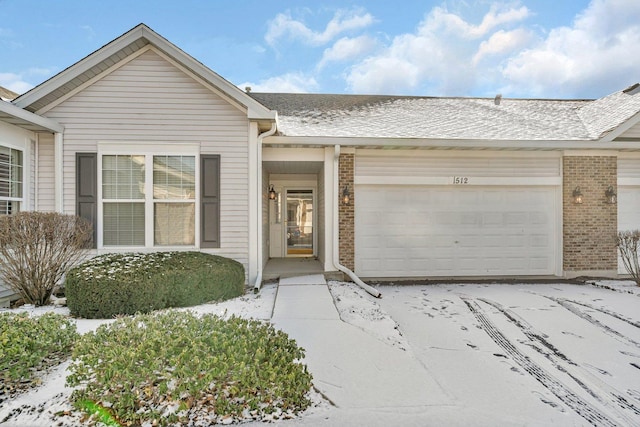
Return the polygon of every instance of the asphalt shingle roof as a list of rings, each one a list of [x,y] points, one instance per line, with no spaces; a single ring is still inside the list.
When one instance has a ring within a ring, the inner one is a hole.
[[[252,97],[269,108],[278,111],[280,134],[288,136],[399,138],[522,140],[596,140],[640,111],[640,95],[627,89],[597,100],[502,99],[498,104],[493,98],[455,98],[361,95],[250,93]]]

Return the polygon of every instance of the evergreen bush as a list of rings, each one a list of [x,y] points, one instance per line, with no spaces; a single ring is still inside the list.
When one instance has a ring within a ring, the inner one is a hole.
[[[78,317],[91,318],[111,318],[115,316],[149,312],[154,310],[172,307],[185,307],[204,303],[209,301],[229,299],[241,295],[244,291],[244,267],[238,261],[200,252],[156,252],[152,253],[138,253],[108,254],[96,257],[70,270],[65,280],[65,293],[71,314]]]

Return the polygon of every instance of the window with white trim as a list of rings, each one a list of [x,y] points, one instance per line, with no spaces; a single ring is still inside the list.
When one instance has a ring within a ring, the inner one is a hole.
[[[101,159],[102,246],[194,246],[196,239],[196,155],[130,154],[102,154]]]
[[[4,146],[0,146],[0,215],[7,215],[19,212],[23,199],[23,152],[15,149]]]

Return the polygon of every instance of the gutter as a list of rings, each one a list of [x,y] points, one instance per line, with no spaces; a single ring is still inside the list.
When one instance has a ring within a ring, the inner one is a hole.
[[[257,270],[256,279],[254,283],[254,291],[256,294],[260,290],[262,283],[262,270],[263,256],[262,251],[263,247],[262,210],[262,203],[258,204],[257,223],[257,231],[258,229],[257,237],[258,241],[257,252]],[[274,134],[277,129],[277,122],[273,121],[270,129],[258,135],[257,142],[258,147],[257,160],[257,186],[261,202],[262,200],[262,147],[263,139]]]
[[[333,186],[334,203],[333,222],[334,235],[333,242],[333,264],[336,269],[348,275],[354,283],[376,298],[381,298],[382,294],[377,290],[364,282],[352,271],[339,263],[339,247],[338,243],[339,239],[339,226],[338,222],[339,212],[339,203],[336,197],[339,193],[339,176],[338,165],[340,153],[340,145],[334,145]]]

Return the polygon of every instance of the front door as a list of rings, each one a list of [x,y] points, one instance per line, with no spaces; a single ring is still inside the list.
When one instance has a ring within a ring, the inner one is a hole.
[[[286,190],[285,216],[286,220],[285,234],[286,244],[286,256],[314,256],[314,209],[313,190]]]

